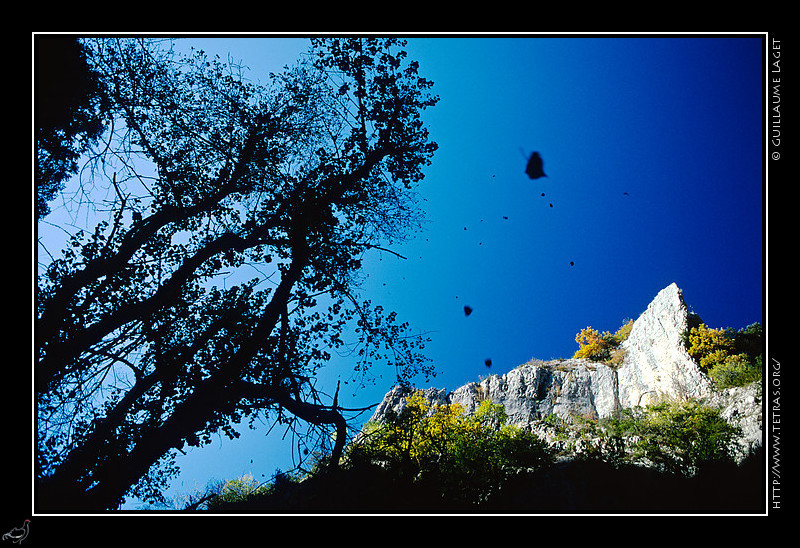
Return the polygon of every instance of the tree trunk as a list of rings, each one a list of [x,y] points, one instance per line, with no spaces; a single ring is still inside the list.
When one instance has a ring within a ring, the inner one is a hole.
[[[240,348],[233,360],[213,376],[199,384],[191,394],[177,407],[163,424],[148,431],[130,452],[116,455],[98,467],[97,458],[105,456],[93,451],[87,451],[83,445],[76,448],[53,474],[39,481],[37,506],[43,511],[101,511],[117,507],[131,487],[162,457],[171,449],[183,447],[185,438],[205,429],[214,415],[232,411],[243,396],[234,387],[247,365],[256,354],[277,324],[294,285],[299,278],[309,256],[301,251],[295,258],[250,337]],[[78,480],[85,470],[93,470],[92,485],[87,487]],[[100,423],[107,435],[113,435],[116,425]]]

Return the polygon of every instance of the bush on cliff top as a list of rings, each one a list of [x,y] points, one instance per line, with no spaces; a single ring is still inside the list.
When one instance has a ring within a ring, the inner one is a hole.
[[[389,416],[387,422],[367,424],[361,439],[349,447],[347,458],[351,465],[379,463],[402,479],[435,488],[446,499],[469,505],[478,503],[500,488],[509,475],[520,468],[534,468],[550,462],[551,455],[545,443],[529,431],[506,424],[506,415],[503,406],[484,400],[474,414],[466,415],[460,404],[431,406],[419,391],[410,396],[402,412]]]
[[[763,344],[763,327],[758,322],[739,330],[710,328],[702,323],[689,329],[686,336],[687,351],[700,367],[711,379],[718,388],[723,388],[748,384],[762,378]]]
[[[605,332],[601,333],[590,326],[583,329],[576,335],[575,340],[579,346],[573,357],[576,358],[583,358],[598,362],[602,362],[612,365],[617,366],[621,365],[622,355],[618,347],[629,335],[633,325],[633,320],[629,320],[618,329],[616,333]]]

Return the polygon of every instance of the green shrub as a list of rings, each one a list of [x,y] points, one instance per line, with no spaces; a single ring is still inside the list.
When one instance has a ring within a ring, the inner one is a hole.
[[[474,414],[466,415],[459,404],[431,406],[419,391],[408,398],[406,408],[397,415],[388,417],[386,422],[369,424],[364,431],[365,435],[348,449],[348,461],[355,464],[378,463],[394,472],[399,479],[424,484],[438,490],[444,499],[467,504],[477,504],[501,486],[508,477],[520,468],[534,468],[550,461],[551,456],[545,444],[531,432],[506,424],[505,408],[488,400],[482,401]]]
[[[252,474],[245,474],[238,478],[227,480],[213,488],[213,494],[207,497],[207,501],[203,505],[205,509],[214,511],[228,508],[243,504],[252,504],[261,497],[272,495],[277,495],[298,484],[303,476],[284,472],[277,470],[270,482],[260,482],[254,478]]]
[[[648,407],[645,413],[637,417],[628,427],[634,431],[637,439],[632,446],[632,457],[644,458],[652,462],[662,471],[686,476],[692,476],[704,467],[720,463],[734,463],[733,443],[742,432],[727,422],[720,414],[719,410],[702,406],[694,402],[682,403],[667,402]]]
[[[708,374],[711,379],[718,388],[722,388],[739,386],[743,386],[759,380],[763,377],[762,356],[758,356],[752,361],[746,353],[729,356],[723,361],[717,364],[709,370]]]
[[[700,405],[696,402],[683,402],[667,401],[656,405],[626,409],[616,416],[602,419],[598,422],[598,432],[605,450],[601,459],[615,465],[645,460],[662,472],[687,477],[692,476],[705,468],[724,463],[735,463],[735,442],[741,435],[741,430],[733,426],[722,417],[718,409]]]
[[[763,329],[760,323],[755,323],[738,331],[731,329],[712,329],[703,324],[689,329],[687,337],[688,353],[709,376],[718,388],[744,385],[762,378]]]
[[[614,339],[618,345],[628,338],[633,326],[633,321],[634,320],[630,319],[621,326],[613,336]]]
[[[221,487],[217,496],[213,503],[208,506],[212,507],[222,503],[238,503],[246,500],[256,495],[268,492],[268,486],[259,482],[250,474],[246,474],[238,478],[225,481]]]

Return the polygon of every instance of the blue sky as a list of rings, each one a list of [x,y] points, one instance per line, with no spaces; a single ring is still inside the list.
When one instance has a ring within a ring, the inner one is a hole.
[[[489,374],[502,374],[532,358],[570,357],[576,349],[575,334],[586,325],[613,332],[628,318],[636,318],[662,287],[676,281],[691,309],[712,327],[742,327],[764,319],[763,89],[762,37],[632,37],[425,37],[409,39],[409,57],[419,61],[421,75],[433,81],[441,102],[424,115],[438,148],[419,190],[426,219],[422,232],[394,250],[407,258],[376,252],[366,260],[363,296],[398,312],[398,318],[432,337],[426,351],[439,373],[428,385],[451,389]],[[208,480],[233,478],[250,472],[259,480],[292,467],[290,451],[280,432],[245,431],[237,442],[220,436],[209,446],[177,459],[183,470],[169,494],[202,489]],[[254,80],[295,60],[306,41],[250,38],[186,39],[210,53],[245,62]],[[392,369],[378,367],[373,387],[355,392],[343,388],[339,401],[352,408],[377,403],[393,383]],[[534,181],[524,175],[525,153],[540,151],[548,177]],[[341,358],[322,374],[329,387],[348,377],[353,364]],[[475,309],[468,318],[462,313],[465,304]]]

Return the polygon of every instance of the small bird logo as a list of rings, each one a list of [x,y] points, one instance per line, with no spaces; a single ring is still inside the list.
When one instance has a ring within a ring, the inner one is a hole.
[[[23,526],[18,528],[16,527],[12,529],[8,532],[3,535],[2,540],[10,540],[14,543],[19,544],[28,536],[29,530],[29,526],[30,520],[26,519],[23,524]]]

